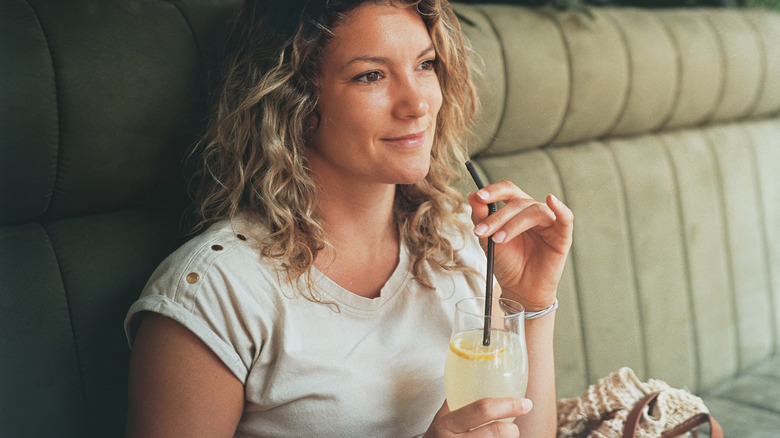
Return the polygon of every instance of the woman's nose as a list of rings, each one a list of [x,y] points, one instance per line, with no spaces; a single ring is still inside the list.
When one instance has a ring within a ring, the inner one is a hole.
[[[430,111],[430,104],[427,97],[430,93],[426,93],[427,84],[425,81],[419,82],[413,78],[409,78],[397,84],[396,96],[394,108],[395,116],[402,119],[409,118],[419,118],[424,116]]]

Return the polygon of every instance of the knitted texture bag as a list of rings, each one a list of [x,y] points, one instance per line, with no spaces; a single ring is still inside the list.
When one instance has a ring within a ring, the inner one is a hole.
[[[624,436],[644,438],[657,438],[663,436],[675,436],[695,429],[701,423],[710,421],[714,438],[720,429],[701,399],[686,390],[671,387],[664,381],[651,379],[646,382],[640,381],[632,369],[625,367],[599,380],[579,397],[558,400],[558,437],[614,438]]]

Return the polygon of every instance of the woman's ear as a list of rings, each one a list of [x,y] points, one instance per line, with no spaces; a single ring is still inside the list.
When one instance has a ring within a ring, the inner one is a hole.
[[[321,120],[320,114],[318,108],[314,107],[316,108],[308,115],[304,121],[303,126],[303,137],[307,142],[312,139],[318,128]]]

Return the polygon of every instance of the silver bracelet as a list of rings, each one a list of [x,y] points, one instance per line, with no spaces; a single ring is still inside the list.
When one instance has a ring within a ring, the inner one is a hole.
[[[538,311],[531,311],[533,312],[525,311],[525,320],[535,319],[541,317],[550,313],[557,309],[558,305],[558,299],[556,298],[553,304],[549,307],[545,309]]]

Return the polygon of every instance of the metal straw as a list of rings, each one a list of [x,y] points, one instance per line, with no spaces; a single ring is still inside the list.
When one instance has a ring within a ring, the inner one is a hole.
[[[490,335],[492,308],[493,283],[494,259],[494,243],[491,234],[487,241],[487,273],[485,293],[484,327],[483,330],[483,345],[486,346],[490,345]],[[486,186],[477,172],[471,161],[467,161],[465,164],[468,171],[478,188],[481,189]],[[488,216],[496,212],[496,207],[495,203],[489,203],[488,206],[489,211]]]

